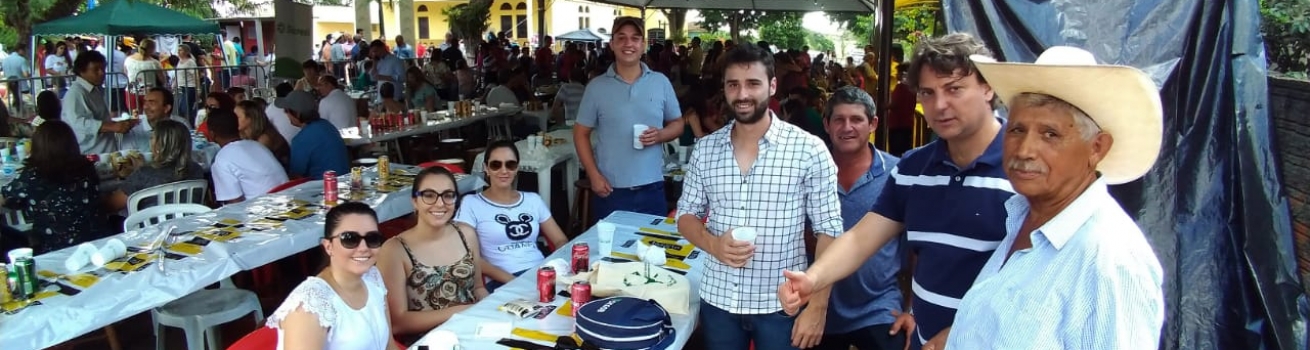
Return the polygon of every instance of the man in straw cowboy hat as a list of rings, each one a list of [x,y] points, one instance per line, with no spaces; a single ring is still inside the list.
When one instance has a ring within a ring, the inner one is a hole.
[[[1090,52],[1073,47],[1051,47],[1032,64],[998,63],[986,56],[972,56],[976,66],[1011,111],[1004,138],[1004,164],[1010,182],[1018,194],[1005,203],[1007,234],[959,305],[953,329],[946,329],[947,349],[1108,349],[1155,348],[1163,321],[1162,268],[1140,229],[1109,194],[1106,185],[1126,183],[1144,175],[1157,159],[1162,137],[1162,107],[1156,87],[1144,73],[1131,67],[1098,65]]]

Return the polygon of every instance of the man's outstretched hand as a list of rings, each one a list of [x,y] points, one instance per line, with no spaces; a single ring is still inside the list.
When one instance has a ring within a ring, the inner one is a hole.
[[[783,274],[785,278],[784,282],[779,286],[778,293],[778,298],[783,307],[784,311],[789,315],[796,315],[800,308],[806,304],[815,289],[815,281],[804,272],[797,272],[784,270]]]

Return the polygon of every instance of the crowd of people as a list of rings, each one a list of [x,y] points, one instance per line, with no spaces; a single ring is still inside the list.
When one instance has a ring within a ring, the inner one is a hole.
[[[494,35],[468,60],[452,36],[440,47],[413,48],[398,36],[393,47],[355,35],[326,38],[317,57],[303,62],[304,79],[277,85],[275,102],[215,91],[204,96],[199,133],[220,147],[209,170],[192,161],[190,118],[174,113],[175,91],[158,87],[174,80],[181,91],[202,83],[145,74],[144,119],[117,120],[105,98],[106,55],[85,49],[63,67],[75,78],[37,96],[39,122],[24,169],[0,191],[4,207],[32,213],[32,244],[42,253],[115,233],[112,218],[123,210],[126,196],[147,186],[211,175],[217,201],[235,203],[261,195],[292,178],[319,178],[327,169],[348,174],[350,160],[339,131],[359,119],[339,77],[360,76],[346,83],[379,87],[379,108],[438,110],[446,101],[473,97],[517,103],[534,99],[534,87],[558,83],[551,119],[573,123],[573,143],[592,192],[592,221],[619,210],[666,216],[663,144],[677,141],[693,147],[674,213],[680,234],[708,254],[698,290],[705,349],[756,349],[1131,348],[1157,344],[1163,320],[1162,269],[1141,231],[1109,195],[1105,186],[1135,180],[1152,167],[1159,149],[1161,116],[1158,92],[1138,69],[1099,65],[1087,50],[1053,47],[1034,63],[997,63],[978,39],[958,33],[920,41],[905,65],[893,51],[893,98],[885,108],[876,105],[876,55],[842,66],[829,54],[811,58],[807,48],[774,52],[768,43],[701,42],[648,44],[641,19],[620,16],[613,24],[609,45],[568,43],[556,54],[550,41],[533,53]],[[474,193],[460,193],[455,175],[442,166],[421,170],[412,182],[415,226],[388,240],[379,232],[377,215],[366,204],[345,203],[329,210],[321,242],[329,266],[296,287],[269,319],[284,348],[398,349],[393,339],[414,340],[543,262],[544,254],[568,242],[540,195],[516,190],[520,152],[510,140],[489,143],[481,165],[489,186]],[[117,188],[103,188],[93,164],[82,155],[127,150],[150,151],[152,159]],[[938,139],[910,151],[904,131],[913,126],[916,103]],[[870,142],[882,118],[889,118],[892,149],[879,149]],[[759,232],[755,241],[737,240],[731,232],[746,227]],[[138,53],[126,58],[128,72],[153,58]]]

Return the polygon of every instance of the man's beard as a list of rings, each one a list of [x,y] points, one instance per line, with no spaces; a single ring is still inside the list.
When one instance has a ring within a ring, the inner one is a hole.
[[[730,105],[734,106],[740,103],[750,103],[755,106],[754,110],[749,114],[744,116],[738,113],[734,110],[733,112],[734,118],[738,123],[745,124],[754,124],[762,120],[768,111],[768,107],[767,104],[763,104],[753,100],[737,100]]]

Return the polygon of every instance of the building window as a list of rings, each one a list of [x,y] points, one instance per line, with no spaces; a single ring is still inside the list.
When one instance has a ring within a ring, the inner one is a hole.
[[[510,33],[513,29],[513,16],[509,15],[501,15],[500,18],[501,25],[500,26],[500,33]]]
[[[504,11],[508,11],[512,10],[512,6],[511,5],[507,3],[503,3],[500,7],[500,10]]]
[[[516,10],[525,11],[527,10],[526,4],[524,2],[520,2],[515,8]]]
[[[516,38],[525,39],[528,37],[528,29],[527,16],[523,14],[517,15],[517,27]]]
[[[427,6],[425,5],[421,5],[417,7],[417,12],[427,12],[428,10]]]
[[[418,24],[418,33],[419,39],[430,39],[430,33],[429,18],[425,16],[417,18]]]
[[[578,20],[578,29],[586,29],[587,27],[585,22],[585,18],[581,17],[579,17]]]
[[[578,9],[578,13],[584,13],[584,8],[583,6],[579,6]]]
[[[588,17],[583,20],[585,20],[586,28],[590,28],[591,26],[590,22],[590,18]]]

